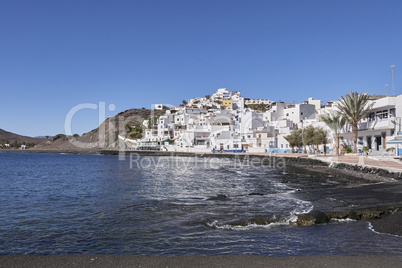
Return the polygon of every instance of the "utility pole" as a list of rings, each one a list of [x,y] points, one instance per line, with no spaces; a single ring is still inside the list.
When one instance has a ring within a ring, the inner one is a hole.
[[[395,97],[394,82],[394,71],[395,65],[390,65],[390,66],[392,73],[392,84],[393,94]]]

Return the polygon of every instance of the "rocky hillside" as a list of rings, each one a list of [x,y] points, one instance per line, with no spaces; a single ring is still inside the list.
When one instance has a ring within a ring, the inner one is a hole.
[[[40,138],[36,138],[25,136],[23,136],[0,129],[0,144],[5,144],[7,143],[12,144],[16,142],[19,143],[21,143],[25,142],[26,144],[30,143],[34,143],[36,144],[40,143],[44,141],[45,140]]]
[[[105,148],[117,148],[118,145],[117,140],[119,135],[127,136],[127,130],[126,125],[130,126],[134,126],[138,123],[142,123],[143,119],[148,119],[155,116],[165,114],[165,110],[134,109],[131,109],[120,113],[113,117],[107,119],[97,128],[80,136],[72,137],[74,136],[67,136],[63,134],[59,134],[54,136],[48,140],[35,146],[34,149],[70,151],[83,150],[95,150]]]

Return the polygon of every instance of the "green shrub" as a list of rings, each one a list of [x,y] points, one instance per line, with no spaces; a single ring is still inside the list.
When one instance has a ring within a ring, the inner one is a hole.
[[[345,147],[344,151],[346,152],[344,153],[351,153],[354,151],[349,147]]]

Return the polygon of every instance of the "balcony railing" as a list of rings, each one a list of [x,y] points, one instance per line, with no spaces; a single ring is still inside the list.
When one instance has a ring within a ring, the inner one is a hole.
[[[395,118],[386,118],[384,119],[379,119],[372,121],[368,121],[360,123],[359,126],[358,130],[360,131],[367,130],[386,129],[391,129],[395,127],[395,123],[394,122]]]

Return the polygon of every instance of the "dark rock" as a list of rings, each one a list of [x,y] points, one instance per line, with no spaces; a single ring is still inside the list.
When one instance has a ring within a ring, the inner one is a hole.
[[[328,218],[331,219],[344,219],[348,218],[349,214],[349,212],[345,210],[330,210],[325,212]]]
[[[347,218],[355,220],[359,220],[362,218],[356,213],[357,212],[353,210],[351,211],[350,211],[347,217]]]
[[[347,219],[347,218],[355,220],[360,220],[360,216],[358,215],[356,211],[352,210],[351,211],[345,210],[333,210],[329,211],[325,211],[325,213],[327,216],[329,220],[334,219]]]
[[[302,226],[307,226],[315,224],[320,224],[329,222],[329,219],[325,213],[321,211],[312,211],[312,212],[305,214],[298,215],[298,220],[297,218],[296,224]]]
[[[209,198],[208,200],[217,200],[222,201],[227,200],[227,196],[222,194],[218,194],[217,196]]]
[[[357,215],[359,215],[361,219],[376,219],[381,218],[381,215],[385,213],[383,210],[378,210],[366,209],[362,209],[364,210],[360,210],[356,211]]]
[[[62,134],[58,134],[54,136],[51,138],[52,143],[53,142],[61,138],[62,138],[66,139],[66,135]]]

